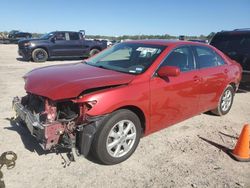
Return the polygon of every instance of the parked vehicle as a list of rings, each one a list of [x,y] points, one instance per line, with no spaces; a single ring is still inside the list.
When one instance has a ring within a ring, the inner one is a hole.
[[[7,37],[6,33],[0,32],[0,44],[6,44],[6,41]]]
[[[48,59],[57,58],[68,58],[77,57],[92,56],[98,53],[107,47],[107,44],[97,41],[85,40],[84,35],[82,31],[78,32],[64,31],[56,31],[43,35],[41,38],[35,39],[22,40],[18,42],[19,51],[18,49],[19,54],[26,60],[32,60],[36,62],[44,62]]]
[[[179,38],[179,40],[186,40],[186,37],[184,35],[180,35]]]
[[[9,32],[8,37],[10,39],[16,39],[31,38],[32,36],[32,34],[27,32],[21,32],[17,30],[13,30]]]
[[[208,43],[208,40],[196,39],[189,39],[191,40],[187,40],[190,41],[195,42]]]
[[[237,30],[229,31],[223,31],[216,33],[216,34],[212,39],[210,43],[210,44],[214,46],[223,52],[231,58],[241,64],[243,71],[242,82],[247,83],[245,84],[250,85],[250,29],[235,29]]]
[[[220,116],[228,113],[233,103],[234,95],[238,88],[240,82],[242,69],[240,65],[226,56],[214,47],[202,43],[182,41],[150,40],[130,41],[115,45],[87,60],[80,63],[45,67],[36,69],[28,73],[24,76],[26,95],[20,99],[16,96],[13,100],[13,105],[18,117],[24,121],[33,136],[35,136],[45,150],[49,150],[58,147],[72,148],[84,156],[88,155],[90,148],[95,157],[105,164],[115,164],[126,160],[135,150],[139,142],[140,138],[206,111],[210,111]]]

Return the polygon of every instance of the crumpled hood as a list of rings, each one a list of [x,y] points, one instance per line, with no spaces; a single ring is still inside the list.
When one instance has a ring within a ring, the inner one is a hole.
[[[136,75],[127,74],[109,70],[96,67],[92,66],[82,63],[75,63],[77,64],[72,64],[51,66],[35,69],[24,76],[25,82],[25,89],[27,92],[42,96],[47,97],[53,100],[57,100],[77,97],[84,91],[88,89],[96,88],[106,86],[111,86],[115,85],[126,84],[130,82]]]

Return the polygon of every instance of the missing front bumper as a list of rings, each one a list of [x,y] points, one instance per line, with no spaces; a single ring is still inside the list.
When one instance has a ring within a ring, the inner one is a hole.
[[[16,114],[26,125],[28,129],[32,136],[34,136],[38,141],[41,146],[44,150],[49,150],[56,146],[59,142],[60,137],[64,130],[64,129],[63,125],[59,122],[56,121],[51,123],[44,124],[38,121],[40,120],[27,109],[21,104],[21,100],[17,97],[15,97],[12,102],[13,109],[15,110]]]
[[[35,137],[38,141],[41,147],[45,150],[50,150],[53,148],[58,146],[66,148],[77,148],[80,155],[87,156],[90,150],[91,145],[95,135],[102,122],[105,118],[109,116],[109,114],[98,116],[93,117],[87,116],[85,118],[85,123],[77,126],[75,131],[76,138],[72,138],[68,137],[65,131],[65,125],[57,121],[50,123],[42,123],[39,121],[39,117],[35,115],[22,104],[21,100],[17,97],[15,97],[12,102],[13,109],[15,110],[16,114],[26,125],[31,135]]]

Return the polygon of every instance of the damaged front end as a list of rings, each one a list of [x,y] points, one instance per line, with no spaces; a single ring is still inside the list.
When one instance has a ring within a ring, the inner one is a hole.
[[[92,118],[87,116],[86,113],[91,107],[92,103],[76,103],[72,100],[64,101],[53,101],[47,98],[31,94],[29,94],[20,99],[16,96],[13,100],[13,107],[16,112],[17,116],[25,123],[30,132],[38,141],[41,146],[44,150],[50,150],[55,149],[58,147],[73,149],[71,148],[76,148],[79,154],[83,154],[85,156],[88,154],[93,137],[98,127],[98,123],[103,117],[98,117]]]

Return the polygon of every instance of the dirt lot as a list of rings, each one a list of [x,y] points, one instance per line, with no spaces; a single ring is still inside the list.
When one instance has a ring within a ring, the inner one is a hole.
[[[25,94],[23,87],[24,83],[22,77],[25,73],[37,67],[66,63],[72,63],[76,61],[54,61],[38,64],[30,62],[24,62],[17,58],[17,49],[16,45],[0,45],[0,146],[0,154],[5,151],[11,150],[17,153],[18,157],[15,168],[7,171],[6,167],[2,167],[6,187],[120,187],[250,187],[250,163],[240,163],[233,160],[223,151],[223,147],[216,145],[219,144],[228,148],[233,148],[236,142],[234,136],[238,136],[244,123],[250,121],[250,92],[242,91],[236,94],[234,104],[230,113],[223,117],[219,117],[206,114],[202,114],[157,133],[142,139],[136,151],[131,158],[120,164],[112,166],[106,166],[98,164],[86,158],[80,158],[65,168],[63,168],[61,156],[54,153],[44,153],[39,146],[24,127],[19,126],[9,119],[14,116],[11,106],[12,98],[17,95],[21,96]],[[67,159],[66,154],[62,155]]]

